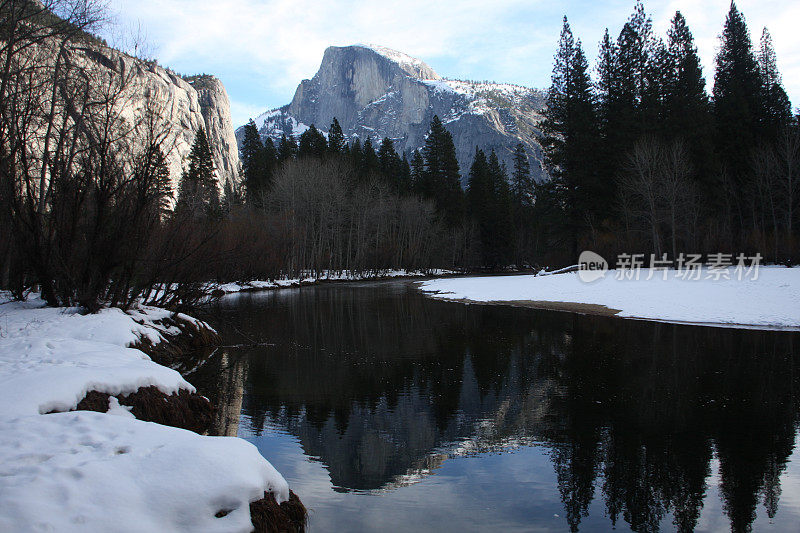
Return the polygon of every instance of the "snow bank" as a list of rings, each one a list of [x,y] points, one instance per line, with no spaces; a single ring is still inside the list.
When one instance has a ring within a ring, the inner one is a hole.
[[[107,414],[86,411],[0,419],[0,531],[206,531],[247,532],[251,530],[249,503],[262,497],[265,489],[275,492],[278,501],[286,501],[289,495],[286,481],[259,453],[255,446],[241,439],[226,437],[204,437],[189,431]],[[215,518],[218,511],[230,511],[225,517]]]
[[[28,302],[10,302],[0,305],[0,416],[47,413],[54,410],[63,411],[74,409],[90,389],[115,395],[132,393],[141,387],[154,386],[167,395],[182,389],[194,392],[194,387],[182,378],[178,372],[157,364],[141,351],[126,347],[145,337],[155,344],[161,341],[162,337],[156,328],[135,322],[134,317],[118,309],[104,309],[94,315],[81,315],[78,309],[47,308],[39,299]],[[153,321],[170,314],[166,311],[149,309],[149,314],[139,310],[135,316],[141,319],[150,316]]]
[[[356,274],[348,271],[338,272],[332,272],[324,271],[320,277],[314,277],[309,273],[300,278],[287,278],[270,281],[258,280],[243,282],[235,282],[215,285],[210,288],[214,290],[219,290],[225,293],[234,293],[246,291],[265,290],[300,286],[329,281],[356,281],[403,277],[414,277],[441,276],[456,273],[453,271],[436,269],[431,271],[418,271],[392,270],[382,271],[376,274]]]
[[[126,394],[151,385],[168,394],[182,389],[195,390],[178,372],[155,363],[141,351],[127,347],[144,337],[157,344],[169,330],[152,322],[171,316],[167,311],[145,307],[127,314],[118,309],[106,309],[95,315],[80,315],[79,310],[46,308],[38,298],[25,303],[0,301],[0,531],[251,531],[249,503],[263,497],[265,491],[273,492],[279,504],[290,497],[286,481],[252,445],[238,438],[202,436],[192,432],[138,420],[112,396],[107,413],[67,412],[44,414],[52,410],[72,410],[90,389],[111,394]]]
[[[667,270],[667,279],[663,279],[663,270],[653,271],[651,280],[646,279],[651,273],[646,269],[641,270],[639,279],[618,279],[612,270],[603,279],[590,283],[581,282],[576,272],[544,276],[499,276],[432,280],[421,283],[421,289],[440,299],[501,303],[547,307],[548,302],[597,305],[620,311],[615,316],[676,322],[739,327],[774,328],[800,328],[800,268],[760,267],[757,279],[737,279],[732,267],[726,275],[731,279],[707,279],[709,272],[702,271],[699,279],[682,279],[675,270]]]

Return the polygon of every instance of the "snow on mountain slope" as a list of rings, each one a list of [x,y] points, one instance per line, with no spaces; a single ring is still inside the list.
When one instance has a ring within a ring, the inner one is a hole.
[[[283,134],[297,136],[313,124],[324,133],[336,116],[347,138],[371,138],[375,145],[385,136],[393,139],[398,150],[408,152],[423,146],[433,116],[438,115],[453,136],[462,173],[465,179],[476,146],[486,150],[496,149],[499,157],[510,167],[512,150],[521,141],[529,156],[534,177],[540,180],[547,178],[541,164],[542,152],[538,139],[544,95],[537,90],[512,84],[444,79],[422,60],[382,46],[360,44],[346,47],[329,47],[325,52],[320,68],[313,78],[301,82],[290,104],[264,113],[254,120],[262,136],[278,140]]]

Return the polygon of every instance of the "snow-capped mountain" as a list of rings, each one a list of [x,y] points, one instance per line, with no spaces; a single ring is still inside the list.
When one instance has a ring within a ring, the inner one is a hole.
[[[370,138],[376,147],[385,136],[394,139],[397,150],[407,152],[422,147],[433,115],[438,115],[453,136],[462,173],[465,181],[476,146],[488,151],[493,147],[510,168],[512,149],[522,140],[530,157],[532,173],[538,181],[546,176],[541,167],[542,154],[538,139],[544,96],[537,90],[516,85],[444,79],[424,62],[400,52],[379,46],[358,44],[344,47],[330,47],[325,51],[320,68],[313,78],[301,82],[290,104],[267,112],[254,119],[262,136],[278,139],[284,134],[298,136],[312,124],[325,133],[335,116],[348,137]]]

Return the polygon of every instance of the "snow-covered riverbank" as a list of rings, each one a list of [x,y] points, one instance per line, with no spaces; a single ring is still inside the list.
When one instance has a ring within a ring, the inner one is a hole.
[[[420,288],[435,298],[468,302],[505,304],[588,313],[615,315],[621,317],[719,326],[779,329],[800,329],[800,268],[760,267],[757,279],[747,278],[740,279],[731,267],[725,276],[714,273],[708,280],[709,271],[702,271],[698,279],[683,279],[675,270],[662,271],[654,271],[651,278],[647,269],[641,271],[638,279],[620,279],[612,270],[602,279],[588,283],[581,281],[576,272],[542,276],[533,275],[476,277],[431,280],[420,283]]]
[[[242,292],[269,290],[310,285],[319,283],[353,281],[375,280],[405,278],[433,277],[451,275],[457,272],[449,270],[435,269],[427,271],[387,270],[368,273],[356,273],[347,271],[337,272],[331,272],[325,271],[318,276],[309,273],[297,278],[287,278],[272,280],[255,280],[243,282],[236,282],[212,285],[210,290],[217,290],[226,294]]]
[[[238,438],[203,436],[190,431],[139,420],[115,398],[151,386],[166,394],[195,390],[178,372],[157,364],[141,351],[130,347],[144,337],[151,344],[165,343],[165,335],[175,334],[174,327],[155,324],[171,314],[151,307],[127,314],[117,309],[105,309],[95,315],[81,315],[78,310],[45,308],[40,300],[9,302],[0,295],[0,530],[5,531],[251,531],[250,503],[264,497],[265,491],[273,494],[279,504],[290,497],[287,482],[252,445]],[[108,413],[72,411],[90,390],[111,394]]]

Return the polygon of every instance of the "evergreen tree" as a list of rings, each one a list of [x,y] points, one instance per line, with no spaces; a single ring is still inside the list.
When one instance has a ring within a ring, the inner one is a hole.
[[[224,209],[225,213],[229,213],[236,207],[243,205],[245,202],[245,195],[242,189],[241,184],[237,184],[234,180],[226,180],[223,187],[224,199]]]
[[[411,188],[416,194],[423,195],[423,188],[425,164],[424,159],[420,151],[421,150],[414,150],[412,156],[410,164],[410,170]]]
[[[361,151],[361,158],[360,167],[361,175],[364,176],[376,171],[380,168],[380,162],[372,143],[370,137],[367,137],[363,144]]]
[[[509,246],[512,229],[510,222],[510,198],[505,171],[493,149],[488,160],[482,150],[477,148],[468,178],[468,188],[465,196],[469,215],[476,222],[480,246],[481,267],[495,267],[507,264],[509,256]]]
[[[220,210],[220,199],[212,155],[204,129],[201,127],[196,136],[188,158],[189,165],[182,175],[176,211],[184,212],[194,217],[203,215],[208,216],[216,216]]]
[[[598,96],[598,116],[601,129],[606,137],[609,135],[610,124],[613,122],[619,91],[616,86],[618,77],[616,73],[616,45],[610,37],[607,27],[599,47],[599,54],[597,70],[598,80],[596,85]]]
[[[655,104],[652,100],[653,93],[648,93],[649,83],[657,70],[651,54],[656,44],[652,32],[652,22],[646,14],[642,2],[637,2],[633,13],[622,28],[615,47],[613,88],[617,93],[610,99],[615,104],[610,113],[606,134],[612,142],[610,148],[613,154],[620,158],[624,157],[641,135],[646,131],[650,124],[647,119],[652,120],[657,113],[644,106]]]
[[[400,193],[405,194],[411,192],[412,188],[411,167],[408,159],[405,153],[404,153],[400,162],[398,181],[398,189]]]
[[[666,113],[666,96],[669,86],[672,82],[673,69],[672,58],[664,41],[659,38],[652,38],[647,53],[639,114],[642,125],[640,129],[641,134],[660,135],[663,129],[663,123]]]
[[[775,138],[778,133],[788,127],[792,118],[790,102],[782,84],[781,76],[777,68],[777,61],[770,33],[765,26],[762,32],[758,57],[759,71],[761,78],[763,106],[761,127],[764,138],[771,140]]]
[[[545,133],[543,145],[551,176],[559,185],[557,189],[564,195],[560,203],[568,211],[567,217],[570,222],[569,230],[572,252],[577,255],[578,240],[586,219],[595,216],[604,216],[613,196],[613,190],[608,180],[601,183],[596,173],[597,167],[599,133],[591,82],[588,73],[588,64],[579,42],[575,42],[568,22],[565,16],[554,67],[551,86],[548,92],[543,129]]]
[[[362,151],[361,142],[359,138],[355,137],[350,146],[348,150],[349,155],[352,163],[355,169],[360,173],[361,169],[363,155]]]
[[[278,152],[274,144],[272,139],[268,137],[263,142],[263,148],[262,157],[266,172],[266,187],[269,187],[274,170],[278,162]]]
[[[514,241],[511,196],[505,164],[501,164],[495,150],[492,149],[489,159],[489,174],[491,182],[492,221],[491,232],[491,240],[488,248],[489,258],[488,266],[499,267],[508,265],[510,261],[512,245]]]
[[[492,241],[495,232],[494,223],[494,190],[488,162],[484,152],[476,147],[476,153],[468,177],[468,187],[465,195],[468,214],[475,222],[478,232],[478,239],[480,247],[480,256],[481,266],[493,266]]]
[[[533,181],[531,177],[529,160],[523,144],[521,142],[516,145],[513,155],[513,169],[511,183],[511,192],[515,207],[522,208],[531,204],[533,197]]]
[[[733,183],[726,188],[731,191],[735,218],[738,222],[739,232],[743,232],[748,209],[745,204],[752,191],[752,185],[749,181],[750,152],[757,142],[761,104],[761,80],[756,59],[753,53],[749,32],[743,16],[732,1],[721,37],[721,45],[716,58],[716,68],[713,92],[713,109],[716,129],[715,144],[725,175],[729,176]]]
[[[283,134],[281,137],[277,150],[277,161],[282,162],[296,157],[298,152],[298,147],[294,137]]]
[[[325,136],[312,124],[309,128],[300,135],[299,141],[298,152],[297,150],[298,157],[322,157],[328,150],[328,145]]]
[[[150,190],[141,191],[141,193],[154,195],[153,196],[159,199],[157,205],[160,216],[166,216],[170,210],[174,192],[172,186],[169,166],[166,156],[160,146],[153,144],[147,148],[147,153],[145,157],[145,161],[152,166],[139,169],[137,170],[142,173],[136,178],[145,178],[149,174],[153,176]],[[143,182],[147,183],[150,180],[144,179],[138,179],[135,181],[139,183]]]
[[[423,196],[434,199],[439,213],[443,214],[448,224],[455,225],[460,221],[462,214],[462,200],[463,194],[460,184],[460,173],[454,144],[450,133],[444,126],[438,116],[434,116],[432,120],[429,133],[422,151],[425,164],[421,182],[420,191]]]
[[[490,208],[489,204],[486,200],[492,196],[492,187],[491,178],[489,174],[488,162],[484,152],[480,149],[476,147],[475,155],[470,170],[468,177],[468,184],[465,196],[467,209],[470,215],[479,221],[485,218]]]
[[[341,153],[346,145],[345,138],[341,127],[336,117],[334,117],[328,132],[328,150],[332,153]]]
[[[380,170],[392,186],[397,190],[401,190],[401,182],[403,178],[402,173],[403,171],[402,166],[403,162],[395,150],[393,141],[387,137],[383,139],[378,151],[378,157]]]
[[[682,14],[678,10],[673,18],[667,34],[668,40],[667,44],[669,59],[668,82],[665,87],[665,112],[663,122],[663,132],[667,140],[684,139],[691,153],[692,165],[707,194],[711,192],[712,160],[712,118],[710,102],[705,89],[705,81],[697,49],[692,35]]]
[[[247,192],[247,199],[248,203],[254,203],[258,202],[264,192],[266,186],[267,174],[266,162],[264,157],[265,150],[256,126],[254,121],[250,120],[248,124],[244,126],[242,145],[240,151],[243,179]]]

